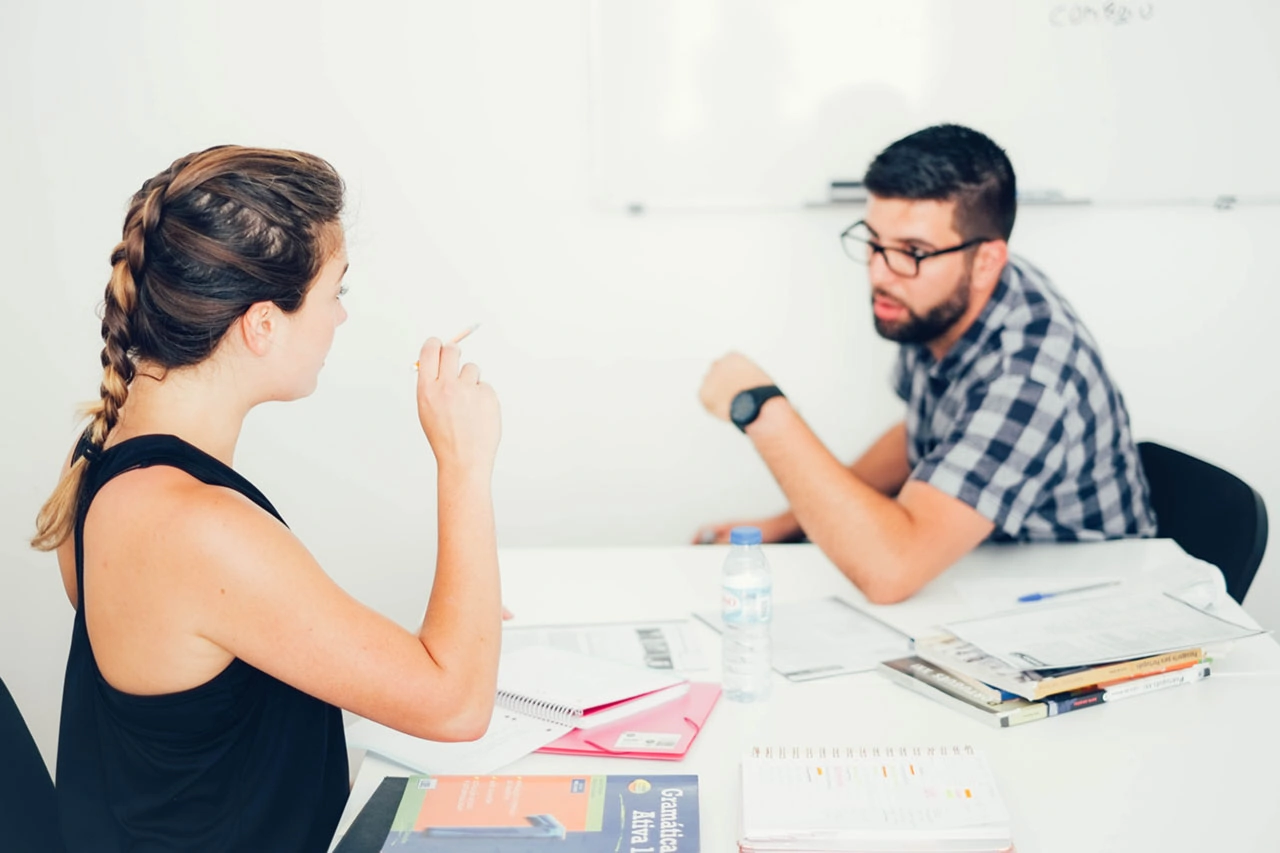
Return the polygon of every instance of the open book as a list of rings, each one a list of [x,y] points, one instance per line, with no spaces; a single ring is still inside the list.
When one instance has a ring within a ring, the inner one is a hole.
[[[499,664],[497,705],[542,720],[583,729],[598,727],[674,700],[687,693],[690,687],[687,680],[669,673],[584,655],[555,647],[531,646],[503,655]]]
[[[752,748],[742,759],[742,837],[739,845],[743,853],[771,853],[778,851],[854,851],[889,853],[896,851],[1006,851],[1012,847],[1010,820],[985,759],[970,747],[785,747]]]

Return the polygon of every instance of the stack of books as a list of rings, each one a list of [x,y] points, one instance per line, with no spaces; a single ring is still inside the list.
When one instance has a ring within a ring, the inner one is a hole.
[[[1032,679],[1019,678],[973,647],[950,635],[940,635],[917,643],[917,655],[882,662],[879,669],[891,680],[993,726],[1006,727],[1030,722],[1112,701],[1200,680],[1209,676],[1212,666],[1199,647],[1096,667],[1030,671]]]
[[[1210,649],[1259,632],[1197,609],[1176,598],[1157,592],[1141,592],[1113,597],[1030,608],[944,626],[934,635],[915,640],[915,654],[881,662],[879,671],[895,682],[995,727],[1009,727],[1203,680],[1209,676],[1213,665]]]

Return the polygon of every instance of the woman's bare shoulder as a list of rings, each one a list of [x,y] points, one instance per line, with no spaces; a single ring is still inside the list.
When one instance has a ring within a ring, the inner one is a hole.
[[[90,507],[86,522],[86,538],[91,530],[100,536],[104,530],[109,539],[128,538],[132,547],[154,545],[192,546],[213,539],[236,538],[237,534],[251,536],[272,532],[286,533],[287,528],[247,497],[231,488],[206,483],[180,469],[162,465],[156,465],[120,473],[101,488]]]

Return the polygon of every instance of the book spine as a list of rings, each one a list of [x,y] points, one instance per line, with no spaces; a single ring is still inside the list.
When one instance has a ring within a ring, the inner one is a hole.
[[[1009,727],[1046,718],[1049,714],[1049,710],[1044,703],[1032,702],[1024,706],[1006,711],[1000,712],[1001,722],[1001,727]]]
[[[1037,683],[1034,699],[1043,699],[1059,693],[1093,687],[1103,684],[1192,667],[1203,658],[1203,649],[1195,648],[1092,668],[1059,676],[1046,678]]]
[[[1047,706],[1049,716],[1055,716],[1095,705],[1101,704],[1103,691],[1095,690],[1084,694],[1059,697],[1049,697],[1039,701]]]
[[[1128,680],[1116,685],[1069,696],[1052,697],[1042,700],[1048,707],[1050,717],[1107,702],[1112,702],[1167,688],[1198,681],[1209,676],[1211,668],[1209,664],[1204,663],[1197,666]]]
[[[1180,671],[1170,672],[1141,678],[1106,687],[1101,690],[1104,702],[1112,702],[1166,688],[1194,682],[1209,677],[1212,667],[1206,663]]]
[[[981,690],[973,686],[969,679],[957,677],[952,673],[934,667],[922,661],[915,661],[909,664],[910,675],[937,688],[960,698],[983,704],[993,704],[1000,701],[998,692],[994,691]]]

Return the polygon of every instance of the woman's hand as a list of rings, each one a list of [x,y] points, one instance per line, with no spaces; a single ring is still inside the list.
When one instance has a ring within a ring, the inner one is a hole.
[[[460,348],[455,344],[444,345],[438,338],[430,338],[423,344],[418,362],[417,405],[422,428],[440,467],[455,465],[466,469],[485,468],[491,471],[501,434],[500,406],[493,388],[480,380],[480,369],[473,363],[460,366]]]

